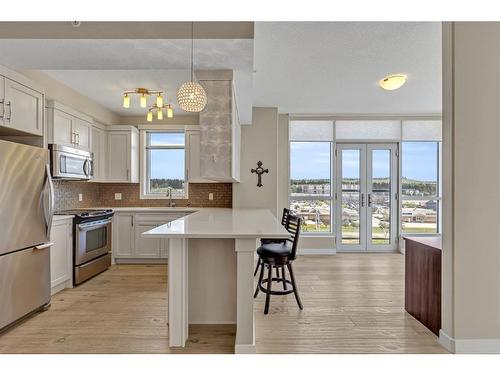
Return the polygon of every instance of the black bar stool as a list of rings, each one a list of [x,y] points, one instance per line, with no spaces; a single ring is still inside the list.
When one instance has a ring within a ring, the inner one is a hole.
[[[286,242],[286,239],[261,239],[261,245],[271,243],[282,243]],[[288,216],[291,212],[289,209],[285,208],[283,210],[281,223],[285,228],[286,226]],[[254,276],[256,276],[258,271],[262,264],[261,259],[259,258],[254,272]],[[276,269],[277,277],[279,277],[279,272],[277,267]]]
[[[261,245],[257,250],[259,256],[259,260],[262,264],[256,289],[254,295],[254,299],[258,294],[259,290],[266,293],[266,298],[264,314],[269,314],[270,295],[284,295],[294,293],[298,306],[302,311],[303,307],[298,292],[293,271],[292,263],[296,259],[297,249],[301,225],[301,219],[298,217],[289,213],[287,216],[286,229],[291,235],[291,239],[278,243],[266,243]],[[272,282],[274,281],[283,283],[283,291],[276,291],[272,290]],[[282,268],[282,278],[277,272],[277,277],[272,278],[272,268]],[[286,279],[285,266],[290,274],[290,280]],[[263,279],[266,266],[268,273],[267,278]],[[291,285],[292,289],[287,291],[287,284]]]

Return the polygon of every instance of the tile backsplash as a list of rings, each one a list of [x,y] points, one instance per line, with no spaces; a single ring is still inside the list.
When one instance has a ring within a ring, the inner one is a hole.
[[[90,207],[158,207],[168,206],[169,199],[140,199],[140,185],[137,183],[97,183],[81,181],[68,181],[54,180],[55,200],[55,211],[79,208]],[[189,187],[189,199],[173,199],[177,206],[210,207],[219,207],[228,208],[232,207],[232,183],[208,183],[198,184],[192,183],[188,185]],[[115,200],[115,193],[121,193],[123,199],[119,200]],[[209,200],[209,193],[213,193],[213,200]],[[82,194],[82,201],[79,201],[79,194]]]

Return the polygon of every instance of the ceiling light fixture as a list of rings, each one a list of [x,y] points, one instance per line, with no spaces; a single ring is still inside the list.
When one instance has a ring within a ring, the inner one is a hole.
[[[386,90],[390,91],[398,89],[404,85],[407,81],[407,75],[405,74],[393,74],[385,77],[379,81],[379,86],[385,90]]]
[[[146,118],[149,123],[153,120],[153,116],[156,111],[157,119],[159,120],[163,120],[163,110],[165,109],[167,114],[167,118],[173,118],[173,109],[171,105],[172,104],[165,104],[160,107],[155,104],[151,107],[149,109],[147,113],[147,117]]]
[[[207,98],[206,93],[203,87],[197,82],[193,81],[193,62],[194,40],[194,21],[191,24],[191,78],[189,82],[186,82],[181,85],[177,92],[177,100],[181,108],[182,109],[187,112],[201,112],[205,107],[207,103]]]
[[[158,90],[151,90],[144,88],[135,88],[137,89],[125,91],[123,94],[123,108],[130,108],[130,94],[136,94],[140,95],[140,107],[145,108],[147,107],[148,96],[152,95],[156,95],[156,103],[159,107],[163,107],[163,92]]]

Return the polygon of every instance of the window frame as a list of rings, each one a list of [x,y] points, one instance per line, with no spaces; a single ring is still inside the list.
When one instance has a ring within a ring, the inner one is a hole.
[[[189,184],[187,178],[187,174],[188,150],[187,145],[186,130],[182,128],[178,128],[174,129],[163,129],[165,130],[151,129],[141,130],[141,173],[140,186],[140,199],[170,199],[167,193],[154,193],[150,191],[150,171],[151,169],[150,150],[184,150],[184,194],[181,196],[173,196],[172,199],[188,199]],[[150,145],[150,134],[154,133],[169,133],[182,134],[184,138],[184,145],[158,145],[154,146]]]
[[[442,178],[442,141],[430,140],[400,140],[400,147],[399,156],[400,170],[399,188],[400,192],[400,221],[399,226],[400,236],[410,236],[414,237],[425,236],[441,236],[442,232],[442,220],[441,216],[442,208],[442,184],[441,186]],[[436,182],[436,195],[424,196],[417,198],[403,195],[403,186],[402,182],[403,172],[402,168],[403,162],[403,143],[436,143],[437,149],[436,169],[437,173]],[[428,233],[419,233],[405,232],[403,229],[403,205],[404,201],[436,201],[436,232]]]
[[[337,143],[397,143],[398,161],[397,201],[398,209],[398,220],[399,218],[397,238],[401,248],[401,240],[402,236],[441,236],[442,232],[442,175],[442,139],[404,139],[404,127],[406,122],[417,121],[438,121],[442,123],[442,116],[428,115],[419,116],[415,115],[389,116],[327,115],[316,115],[290,114],[288,121],[287,153],[288,175],[287,188],[288,208],[292,200],[330,200],[331,209],[330,232],[301,232],[304,237],[328,237],[335,236],[336,224],[336,199],[334,189],[336,157],[335,152]],[[436,233],[403,233],[402,226],[402,202],[403,202],[401,177],[402,175],[402,157],[401,155],[403,142],[436,142],[438,146],[438,159],[437,196],[425,197],[424,200],[433,200],[437,202],[436,214],[437,224]],[[324,196],[291,196],[291,151],[290,146],[291,142],[331,142],[331,180],[330,197]],[[382,121],[395,120],[399,122],[401,127],[400,136],[396,138],[384,139],[337,139],[336,126],[338,121],[347,121]],[[290,139],[290,125],[292,121],[332,121],[333,131],[333,136],[332,141],[298,141]]]
[[[310,231],[312,232],[301,231],[301,235],[308,237],[329,237],[334,235],[334,216],[335,210],[334,206],[335,202],[334,197],[334,183],[335,175],[334,177],[335,165],[335,140],[329,141],[312,141],[310,140],[300,141],[288,139],[288,189],[287,193],[288,197],[288,207],[290,208],[292,200],[293,201],[301,200],[308,201],[322,200],[330,202],[330,231]],[[291,169],[292,165],[291,158],[291,143],[330,143],[330,195],[292,195],[291,190]]]

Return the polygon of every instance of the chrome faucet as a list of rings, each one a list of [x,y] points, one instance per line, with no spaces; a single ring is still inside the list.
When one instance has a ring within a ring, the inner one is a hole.
[[[168,190],[169,203],[169,207],[174,207],[176,206],[175,202],[172,201],[172,188],[170,187],[168,187],[167,192]]]

